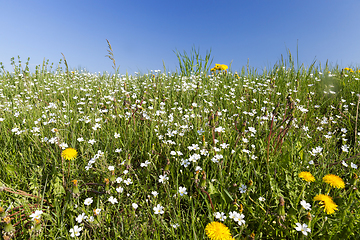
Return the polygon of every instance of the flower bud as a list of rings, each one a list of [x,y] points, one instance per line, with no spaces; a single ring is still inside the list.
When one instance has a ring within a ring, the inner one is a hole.
[[[105,178],[104,181],[106,185],[105,186],[105,191],[109,191],[109,182],[110,182],[108,178]]]
[[[2,218],[6,216],[6,213],[4,208],[0,206],[0,218]]]
[[[79,192],[78,184],[78,180],[74,179],[76,180],[71,181],[73,182],[73,186],[72,190],[73,194],[77,194],[75,195],[79,194],[80,190]]]
[[[200,185],[202,188],[206,188],[206,174],[203,170],[202,174],[203,176],[200,182]]]
[[[34,219],[35,227],[35,231],[40,231],[41,229],[41,220],[39,219]]]
[[[278,211],[278,215],[284,220],[285,220],[285,214],[286,216],[285,210],[285,206],[284,208],[285,202],[284,198],[280,196],[279,199]]]
[[[243,205],[241,203],[239,206],[239,211],[240,213],[243,212]]]
[[[5,222],[4,231],[7,232],[12,232],[14,229],[13,225],[11,223],[11,219],[10,217],[6,217],[2,220]]]
[[[131,156],[129,153],[128,156],[126,163],[126,165],[128,168],[131,164]]]
[[[309,211],[306,216],[306,217],[308,220],[308,225],[310,225],[312,218],[311,214]]]
[[[115,181],[115,171],[113,171],[111,172],[110,181],[113,182]]]
[[[167,171],[169,171],[170,167],[170,163],[169,159],[167,159],[167,163],[164,170]]]

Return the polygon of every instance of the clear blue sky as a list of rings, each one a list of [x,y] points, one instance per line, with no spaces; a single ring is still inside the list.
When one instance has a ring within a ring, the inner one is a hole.
[[[166,1],[112,0],[85,1],[75,0],[49,1],[31,0],[0,0],[0,58],[7,70],[11,70],[10,58],[20,56],[24,63],[29,56],[31,66],[40,65],[45,58],[57,64],[64,53],[71,68],[85,68],[91,72],[107,71],[112,72],[112,62],[106,57],[107,51],[106,38],[110,41],[121,73],[140,71],[145,74],[150,70],[163,69],[163,61],[172,72],[178,65],[174,50],[189,51],[194,45],[204,56],[207,50],[212,49],[213,63],[232,64],[232,71],[239,70],[249,62],[251,66],[260,70],[271,67],[280,59],[281,54],[286,55],[287,47],[296,58],[297,40],[299,52],[299,62],[310,65],[315,59],[323,63],[328,59],[332,65],[338,64],[343,67],[348,66],[358,66],[360,62],[360,0],[304,0],[300,1],[294,0],[233,0],[229,1],[199,0]]]

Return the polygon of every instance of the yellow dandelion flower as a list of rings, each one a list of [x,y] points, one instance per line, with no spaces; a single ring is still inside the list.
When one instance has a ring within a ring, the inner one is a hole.
[[[214,69],[217,70],[221,70],[221,66],[220,68],[221,64],[215,64],[215,65]]]
[[[64,159],[69,160],[75,159],[76,158],[78,154],[76,150],[73,148],[69,148],[65,149],[64,151],[62,151],[61,155]]]
[[[221,70],[227,70],[228,68],[228,66],[224,64],[221,64],[220,67]]]
[[[229,228],[224,225],[223,223],[217,222],[212,222],[208,224],[207,225],[205,229],[206,235],[212,240],[223,240],[232,239],[231,234]]]
[[[354,69],[348,68],[347,67],[343,69],[346,71],[349,71],[351,73],[355,72],[352,70]]]
[[[335,204],[330,196],[322,194],[319,194],[315,196],[313,200],[316,201],[320,201],[320,204],[323,205],[324,209],[324,213],[325,212],[328,214],[332,214],[337,210],[338,205]]]
[[[309,172],[300,172],[298,176],[304,180],[308,182],[314,182],[315,180],[315,179],[311,173]]]
[[[339,176],[331,174],[328,174],[324,176],[322,180],[326,183],[333,187],[338,188],[345,188],[345,184],[344,182]]]

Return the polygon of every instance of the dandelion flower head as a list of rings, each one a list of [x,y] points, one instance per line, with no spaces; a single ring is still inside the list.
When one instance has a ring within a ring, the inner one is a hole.
[[[215,64],[215,67],[211,69],[211,71],[222,70],[227,70],[228,68],[228,66],[224,64]]]
[[[314,182],[315,180],[315,179],[311,173],[309,172],[300,172],[298,176],[304,180],[308,182]]]
[[[322,194],[319,194],[315,196],[313,200],[316,201],[320,201],[320,204],[323,205],[324,209],[324,211],[328,214],[332,214],[336,211],[334,210],[338,210],[337,207],[338,205],[335,204],[330,196]]]
[[[224,225],[223,223],[217,222],[212,222],[208,224],[207,225],[205,229],[206,235],[212,240],[220,240],[227,239],[225,240],[232,239],[231,234],[229,228]]]
[[[62,151],[61,155],[64,159],[69,160],[75,159],[76,158],[78,154],[76,150],[73,148],[69,148],[65,149],[64,151]]]
[[[339,176],[331,174],[330,174],[323,176],[323,181],[333,187],[338,188],[345,188],[345,184],[344,182]]]

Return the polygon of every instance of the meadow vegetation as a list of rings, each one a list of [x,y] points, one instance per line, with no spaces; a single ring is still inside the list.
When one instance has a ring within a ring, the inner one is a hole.
[[[3,239],[264,239],[355,239],[360,233],[360,195],[359,190],[360,128],[359,124],[360,76],[358,69],[332,67],[315,63],[308,67],[295,65],[290,52],[287,60],[282,59],[270,69],[260,73],[248,66],[235,73],[223,65],[211,65],[209,53],[203,60],[196,51],[190,55],[177,53],[180,69],[176,72],[155,70],[145,74],[120,75],[109,43],[109,58],[113,61],[114,74],[90,73],[84,70],[70,70],[65,57],[56,65],[45,62],[31,73],[26,63],[12,59],[13,70],[8,71],[0,64],[0,214]]]

